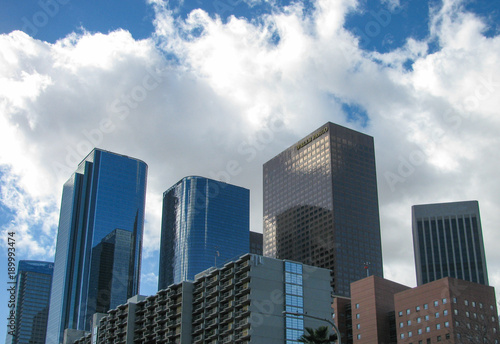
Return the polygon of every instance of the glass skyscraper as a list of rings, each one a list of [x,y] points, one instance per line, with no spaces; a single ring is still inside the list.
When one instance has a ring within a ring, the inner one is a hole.
[[[412,227],[414,243],[414,250],[417,275],[417,284],[422,285],[446,277],[451,277],[482,284],[488,285],[488,278],[478,201],[465,201],[457,202],[418,205],[412,206]]]
[[[138,294],[139,286],[147,171],[147,165],[139,160],[98,149],[94,149],[79,165],[77,170],[64,185],[61,206],[55,258],[54,275],[47,331],[47,344],[61,343],[65,328],[89,331],[92,315],[97,312],[104,312],[126,302],[128,298]]]
[[[163,195],[163,206],[159,272],[159,290],[167,288],[171,284],[194,279],[195,275],[213,266],[221,266],[227,261],[249,251],[249,190],[241,187],[197,176],[191,176],[184,178],[169,189]]]
[[[383,273],[374,144],[372,137],[332,123],[327,123],[263,165],[264,186],[264,255],[280,259],[288,259],[332,270],[332,286],[336,294],[350,296],[350,283],[365,277],[369,274],[383,277]]]
[[[24,260],[20,260],[18,267],[18,273],[16,279],[16,297],[15,320],[14,336],[7,334],[6,344],[45,344],[50,294],[54,263],[50,262]]]

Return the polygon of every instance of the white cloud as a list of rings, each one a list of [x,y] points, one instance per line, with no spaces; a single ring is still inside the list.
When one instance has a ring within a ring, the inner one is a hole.
[[[495,248],[499,186],[497,182],[500,85],[500,37],[483,37],[484,23],[449,0],[431,19],[431,36],[422,42],[410,38],[402,48],[385,54],[367,52],[360,49],[358,39],[342,27],[346,12],[356,10],[356,1],[318,1],[315,12],[305,15],[298,4],[251,21],[235,17],[224,23],[200,10],[195,11],[184,21],[173,17],[161,1],[150,1],[156,8],[156,34],[149,40],[135,41],[128,32],[120,30],[107,34],[73,34],[54,44],[38,41],[19,32],[0,36],[0,79],[1,139],[0,164],[9,166],[1,185],[8,192],[20,191],[17,199],[4,202],[19,215],[20,229],[29,223],[24,207],[31,203],[39,225],[45,221],[45,233],[54,233],[62,184],[94,145],[144,160],[149,164],[148,196],[144,249],[146,259],[153,259],[158,247],[162,192],[186,175],[201,175],[223,179],[251,189],[252,230],[262,230],[262,164],[328,120],[375,136],[385,268],[388,276],[411,286],[414,282],[409,206],[420,203],[474,199],[480,202],[490,274],[498,276],[500,255]],[[341,101],[361,105],[369,116],[368,126],[364,129],[359,122],[350,122],[341,109]],[[30,231],[25,229],[26,245],[35,252],[50,252],[50,244],[40,244]],[[439,51],[428,52],[429,42],[439,40]],[[407,60],[415,61],[411,70],[403,68]]]

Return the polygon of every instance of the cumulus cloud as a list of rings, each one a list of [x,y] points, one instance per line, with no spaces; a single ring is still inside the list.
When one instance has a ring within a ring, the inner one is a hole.
[[[404,46],[386,53],[369,52],[360,48],[360,38],[343,27],[346,14],[357,9],[357,1],[318,1],[313,11],[306,11],[298,2],[251,20],[233,17],[224,22],[197,9],[184,19],[175,17],[163,1],[149,1],[156,11],[155,34],[149,39],[135,41],[128,32],[120,30],[105,34],[84,32],[70,35],[52,45],[18,32],[0,36],[0,137],[2,148],[0,162],[3,166],[2,192],[17,196],[2,197],[3,205],[20,215],[25,207],[37,215],[36,225],[45,227],[47,241],[37,241],[34,231],[26,230],[26,245],[47,255],[53,252],[53,241],[62,185],[92,147],[96,146],[144,160],[149,166],[144,254],[149,263],[158,253],[162,192],[186,175],[201,175],[227,181],[251,189],[251,228],[258,231],[262,229],[262,164],[328,120],[369,134],[375,137],[384,258],[387,276],[401,283],[414,284],[410,207],[414,204],[473,199],[480,202],[490,272],[497,277],[499,256],[492,244],[499,239],[494,226],[499,222],[497,173],[500,88],[500,37],[484,37],[485,24],[477,17],[463,10],[456,1],[446,1],[432,12],[429,37],[424,40],[408,39]],[[343,104],[357,105],[367,113],[367,121],[351,119],[342,109]],[[30,215],[16,219],[21,228],[30,228]],[[399,7],[399,1],[386,1],[389,10]],[[153,269],[145,269],[143,274],[153,281]],[[438,49],[428,49],[437,41]]]

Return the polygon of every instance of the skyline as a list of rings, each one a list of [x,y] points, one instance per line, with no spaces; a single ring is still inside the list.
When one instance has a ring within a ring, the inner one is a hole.
[[[0,19],[0,228],[5,239],[8,231],[16,230],[16,262],[23,259],[53,260],[62,186],[80,162],[95,147],[145,160],[149,167],[143,251],[141,294],[156,293],[162,193],[185,176],[198,175],[230,183],[250,189],[251,211],[250,230],[262,232],[262,164],[328,121],[374,136],[385,278],[410,286],[416,285],[411,228],[411,205],[470,200],[479,200],[490,284],[498,290],[500,283],[500,234],[497,230],[500,188],[497,175],[499,161],[500,55],[499,18],[500,4],[487,1],[336,1],[294,2],[235,1],[236,6],[214,9],[217,0],[202,5],[195,1],[171,2],[169,8],[160,0],[145,1],[135,9],[129,1],[119,8],[112,0],[102,15],[95,15],[100,6],[79,0],[56,0],[59,8],[48,13],[35,0],[26,5],[7,3]],[[23,28],[23,18],[40,20],[34,38],[11,30]],[[7,286],[6,241],[0,247],[2,283]],[[6,320],[0,321],[0,337],[5,336]],[[2,307],[0,317],[6,318],[7,307]],[[2,292],[3,304],[7,304],[7,294]],[[198,5],[206,6],[201,10],[191,11]],[[220,22],[213,16],[223,12]]]

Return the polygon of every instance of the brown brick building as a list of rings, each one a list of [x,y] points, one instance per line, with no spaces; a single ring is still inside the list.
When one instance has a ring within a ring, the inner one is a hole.
[[[394,300],[396,315],[396,322],[398,343],[419,344],[435,343],[439,342],[448,343],[499,343],[499,326],[494,288],[476,283],[445,277],[445,278],[396,294]]]
[[[342,343],[411,344],[445,343],[460,344],[500,343],[498,318],[494,288],[480,284],[448,277],[412,288],[375,276],[371,276],[351,284],[351,298],[337,297],[333,301],[334,320],[342,335]]]

